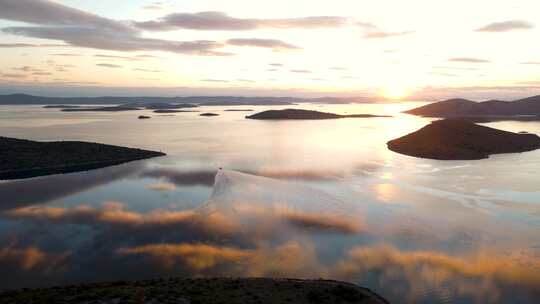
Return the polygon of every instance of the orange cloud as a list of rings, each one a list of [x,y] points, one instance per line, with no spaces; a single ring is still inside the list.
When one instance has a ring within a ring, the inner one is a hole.
[[[130,211],[125,209],[125,204],[118,202],[105,202],[101,208],[96,208],[84,205],[80,205],[73,208],[49,207],[28,207],[11,210],[2,213],[5,217],[15,219],[25,219],[58,222],[63,222],[93,225],[98,225],[105,224],[113,226],[132,228],[147,229],[159,227],[167,227],[178,226],[196,229],[201,232],[223,235],[228,234],[232,234],[237,230],[237,226],[232,220],[214,213],[211,217],[204,217],[198,212],[194,210],[174,211],[160,210],[158,209],[146,214]]]
[[[0,263],[4,264],[5,263],[12,266],[15,265],[17,269],[26,271],[35,270],[40,270],[44,272],[50,272],[55,270],[61,268],[67,258],[69,257],[70,253],[66,252],[62,254],[49,254],[44,252],[37,248],[32,246],[24,248],[18,248],[12,244],[4,248],[0,249]]]
[[[158,259],[166,265],[170,267],[174,266],[176,261],[180,260],[194,270],[201,270],[213,267],[222,263],[237,263],[251,255],[250,251],[226,247],[218,247],[202,244],[156,244],[154,245],[147,245],[130,248],[120,248],[116,253],[123,255],[149,255]]]
[[[156,183],[154,184],[150,184],[145,186],[146,189],[158,191],[171,191],[176,189],[176,185],[172,183]]]
[[[191,271],[202,272],[225,268],[227,275],[233,275],[254,277],[263,276],[289,276],[304,277],[308,275],[314,277],[324,276],[325,272],[318,262],[313,246],[309,246],[298,242],[289,242],[276,247],[260,246],[255,249],[242,249],[230,247],[224,247],[202,244],[181,243],[177,244],[155,244],[132,247],[121,248],[116,251],[118,255],[141,255],[150,257],[166,269],[170,269],[174,267],[188,267]]]
[[[402,251],[390,245],[379,245],[371,247],[355,247],[348,252],[348,258],[336,264],[334,275],[341,278],[352,278],[361,276],[368,273],[378,273],[380,283],[384,284],[399,278],[405,279],[410,286],[407,291],[403,291],[410,303],[423,296],[423,290],[441,290],[475,297],[478,303],[496,302],[500,291],[504,289],[500,285],[515,286],[533,291],[540,289],[540,260],[532,256],[516,254],[512,255],[502,255],[489,252],[478,253],[473,256],[460,257],[428,251]],[[449,291],[449,281],[455,282],[454,290]],[[471,279],[480,280],[479,284],[471,284]]]

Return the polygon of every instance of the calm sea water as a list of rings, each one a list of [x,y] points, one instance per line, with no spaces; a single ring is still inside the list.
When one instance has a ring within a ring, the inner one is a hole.
[[[180,113],[171,116],[159,115],[146,111],[119,113],[66,113],[37,106],[0,106],[0,135],[37,140],[82,140],[164,151],[169,156],[86,172],[13,181],[0,182],[0,288],[35,287],[109,280],[154,278],[160,276],[274,276],[347,280],[372,289],[394,303],[540,303],[540,150],[519,154],[498,155],[481,161],[441,161],[418,159],[393,153],[386,148],[386,142],[424,126],[429,120],[399,113],[419,104],[409,102],[377,105],[303,105],[294,107],[341,113],[366,113],[395,115],[391,118],[349,119],[318,121],[256,121],[243,119],[250,112],[225,112],[236,107],[210,107],[202,110],[218,113],[219,117],[199,117],[197,113]],[[540,134],[540,122],[497,122],[489,126],[511,131],[526,131]],[[256,111],[282,107],[248,106]],[[136,118],[142,114],[150,114],[153,119],[141,121]]]

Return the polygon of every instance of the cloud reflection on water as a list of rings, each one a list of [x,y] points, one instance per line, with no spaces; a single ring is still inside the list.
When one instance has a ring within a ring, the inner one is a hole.
[[[68,174],[64,174],[20,180],[0,182],[0,197],[1,199],[0,210],[6,210],[36,204],[42,204],[77,193],[106,184],[119,179],[124,178],[133,174],[145,166],[143,161],[134,162],[91,171]]]
[[[381,230],[364,222],[363,214],[356,208],[323,192],[293,183],[222,170],[218,173],[212,197],[200,208],[179,211],[162,209],[141,212],[128,209],[129,205],[117,202],[107,202],[98,208],[82,204],[74,207],[40,206],[23,207],[0,212],[4,220],[22,225],[67,230],[82,226],[92,231],[79,243],[71,243],[68,238],[56,252],[48,253],[37,245],[48,244],[49,233],[31,235],[36,246],[17,247],[8,243],[0,252],[0,269],[7,269],[28,286],[59,282],[147,278],[158,276],[282,276],[306,278],[320,277],[353,281],[373,288],[394,302],[415,303],[432,296],[439,301],[446,296],[457,299],[461,297],[475,303],[498,302],[510,299],[532,302],[540,297],[540,259],[533,253],[491,248],[466,247],[464,251],[451,253],[435,249],[434,242],[451,241],[453,234],[463,240],[459,230],[450,230],[450,234],[441,236],[442,228],[435,226],[430,229],[422,230],[418,238],[408,237],[409,243],[399,245],[388,243],[396,233],[417,234],[398,225]],[[468,242],[478,244],[478,239],[465,230]],[[16,237],[31,239],[21,229]],[[419,244],[429,244],[426,249],[410,249]],[[0,280],[1,286],[11,286],[6,277]],[[334,251],[330,258],[323,251]],[[36,280],[44,276],[51,280]]]

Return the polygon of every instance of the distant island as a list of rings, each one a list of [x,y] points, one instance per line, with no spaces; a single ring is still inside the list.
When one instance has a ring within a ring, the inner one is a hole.
[[[255,97],[235,96],[187,96],[165,97],[140,96],[128,97],[105,96],[101,97],[46,97],[23,94],[11,94],[9,95],[0,95],[0,105],[47,105],[51,106],[56,105],[121,105],[135,107],[145,107],[150,106],[155,103],[160,104],[169,104],[173,105],[184,104],[214,106],[218,106],[241,105],[245,106],[254,105],[291,105],[299,103],[332,104],[367,103],[375,103],[381,100],[368,97],[330,97],[310,98],[288,97]],[[158,106],[161,110],[163,107]],[[166,108],[171,110],[171,107]]]
[[[167,278],[142,281],[123,281],[107,283],[98,283],[60,287],[36,289],[28,289],[0,292],[0,303],[26,303],[31,299],[33,304],[64,303],[141,303],[145,304],[156,303],[213,303],[236,304],[256,303],[263,304],[314,304],[321,303],[336,304],[340,303],[361,304],[389,304],[386,300],[368,289],[349,283],[327,280],[276,279],[266,278],[208,278],[186,279]]]
[[[270,110],[254,114],[255,115],[246,116],[247,119],[270,120],[320,120],[329,119],[352,118],[364,118],[387,117],[392,117],[390,116],[383,115],[361,114],[343,115],[331,113],[315,111],[311,110],[295,109],[285,109],[283,110]]]
[[[387,143],[389,149],[395,152],[415,157],[442,160],[475,160],[487,158],[492,154],[511,153],[525,152],[535,150],[540,148],[540,137],[534,134],[521,134],[504,131],[475,124],[469,121],[456,119],[446,119],[433,122],[417,131],[394,140]]]
[[[90,170],[124,163],[132,161],[156,157],[165,155],[164,153],[96,143],[68,141],[48,142],[40,142],[18,139],[4,137],[0,137],[0,180],[27,178],[62,173],[67,173]]]
[[[208,117],[219,116],[219,114],[213,113],[203,113],[201,114],[198,115],[200,116]]]
[[[153,102],[149,103],[129,103],[124,105],[124,106],[129,107],[134,107],[132,106],[141,107],[150,110],[170,110],[188,108],[195,108],[199,106],[197,105],[184,103],[186,104],[175,104],[164,102]]]
[[[455,118],[462,118],[474,121],[514,120],[540,120],[540,95],[513,101],[508,101],[492,100],[481,102],[477,102],[465,99],[451,99],[422,106],[411,110],[405,111],[405,113],[428,117]]]

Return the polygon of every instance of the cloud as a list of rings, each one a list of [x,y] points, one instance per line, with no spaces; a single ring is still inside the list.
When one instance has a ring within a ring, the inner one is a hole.
[[[500,291],[504,291],[511,286],[518,286],[523,291],[537,291],[540,286],[540,262],[532,255],[522,253],[511,253],[502,255],[486,251],[467,256],[456,256],[430,251],[402,251],[390,245],[377,245],[368,247],[358,246],[347,251],[348,258],[336,264],[334,276],[349,280],[361,277],[366,274],[377,274],[376,280],[380,282],[403,282],[403,285],[398,283],[403,288],[392,291],[406,302],[414,303],[426,295],[420,292],[428,289],[448,292],[450,294],[462,295],[467,297],[476,296],[479,303],[492,302],[499,302],[499,300],[486,300],[500,295]]]
[[[290,72],[297,73],[312,73],[312,71],[303,69],[292,69],[294,70],[290,70]]]
[[[1,29],[4,33],[35,38],[60,40],[72,46],[121,51],[163,51],[186,54],[216,56],[231,55],[214,50],[225,46],[224,44],[214,41],[186,41],[186,42],[157,39],[143,38],[140,30],[134,27],[128,22],[123,22],[105,18],[54,2],[41,0],[28,1],[2,0],[2,9],[0,13],[0,19],[29,23],[37,26],[22,26],[8,27]]]
[[[446,66],[434,66],[433,69],[451,70],[471,71],[477,71],[478,69],[479,68],[471,67],[464,67]]]
[[[69,174],[55,175],[42,179],[28,179],[9,181],[0,183],[0,196],[4,202],[0,206],[0,211],[15,208],[36,204],[42,204],[71,195],[106,184],[112,181],[124,178],[131,175],[140,170],[142,164],[137,162],[85,172],[82,174]],[[64,82],[64,80],[60,79],[58,80]]]
[[[95,58],[112,59],[116,59],[130,61],[141,61],[145,59],[138,57],[123,56],[113,55],[98,54],[94,55]]]
[[[37,270],[43,272],[49,272],[57,270],[63,266],[71,253],[67,252],[60,254],[50,254],[44,252],[38,248],[32,246],[23,248],[19,247],[14,244],[10,244],[7,246],[0,249],[0,264],[5,272],[9,268],[15,267],[17,270],[28,271]]]
[[[144,171],[141,174],[142,177],[163,178],[173,183],[178,186],[213,186],[217,170],[209,170],[187,171],[183,171],[166,168],[158,168],[151,168]]]
[[[365,33],[364,32],[363,38],[370,39],[380,39],[403,36],[414,33],[414,31],[391,32],[378,31],[369,31]]]
[[[110,68],[123,68],[121,67],[123,66],[114,64],[102,63],[98,63],[100,64],[96,64],[96,66]]]
[[[223,43],[212,41],[198,41],[180,42],[156,39],[142,38],[130,32],[121,33],[106,29],[91,27],[10,27],[2,29],[4,32],[15,35],[47,39],[62,40],[71,45],[75,46],[107,50],[126,51],[166,51],[170,52],[196,55],[219,56],[227,56],[232,54],[222,52],[214,51],[214,49],[225,47]]]
[[[428,74],[436,76],[451,77],[458,77],[461,75],[451,73],[437,72],[431,72]]]
[[[176,185],[172,183],[157,183],[153,184],[150,184],[145,186],[145,190],[146,189],[158,191],[171,191],[176,189]]]
[[[510,31],[523,30],[532,29],[533,25],[530,23],[525,21],[517,20],[509,20],[511,21],[498,22],[492,23],[480,28],[475,30],[477,32],[506,32]]]
[[[4,43],[0,44],[0,48],[38,48],[57,47],[69,47],[69,45],[61,44],[38,44],[18,43],[13,43],[9,44]]]
[[[364,22],[357,22],[356,25],[363,29],[367,31],[371,31],[378,30],[379,28],[379,27],[372,23]]]
[[[28,66],[21,66],[23,67],[13,68],[11,69],[15,71],[26,72],[25,77],[21,76],[24,74],[4,74],[0,73],[0,76],[5,76],[3,77],[9,78],[10,75],[16,77],[10,77],[13,78],[24,78],[29,75],[38,76],[48,76],[53,74],[49,72],[47,72],[41,69]]]
[[[229,82],[229,80],[219,79],[202,79],[199,81],[206,82],[221,83],[225,83]]]
[[[137,55],[134,57],[138,58],[142,58],[146,59],[151,58],[159,58],[158,56],[145,54],[143,55]]]
[[[160,260],[163,263],[171,267],[177,262],[182,262],[194,270],[201,270],[214,267],[219,264],[228,263],[237,263],[248,258],[252,255],[252,251],[225,247],[219,247],[203,244],[158,244],[146,245],[129,248],[121,248],[116,251],[121,255],[149,255]]]
[[[7,78],[18,79],[25,78],[29,75],[23,74],[6,73],[0,73],[0,77]]]
[[[16,71],[29,72],[40,72],[43,70],[35,68],[28,66],[21,66],[23,67],[16,68],[12,68],[12,70]]]
[[[527,62],[523,62],[520,64],[527,65],[540,65],[540,61],[531,61]]]
[[[348,18],[332,16],[316,16],[297,18],[273,19],[245,19],[232,17],[222,12],[210,11],[205,12],[191,13],[176,13],[167,15],[157,20],[141,22],[134,22],[135,26],[142,29],[152,31],[161,31],[182,29],[199,30],[234,31],[239,31],[252,30],[264,28],[282,29],[297,28],[309,29],[324,28],[332,28],[346,26],[349,22]]]
[[[163,71],[158,70],[148,69],[140,68],[136,68],[132,70],[135,71],[143,72],[152,73],[159,73]]]
[[[239,225],[232,220],[218,213],[205,216],[195,210],[174,211],[157,209],[147,213],[141,213],[127,210],[125,203],[110,201],[102,204],[101,209],[85,205],[81,205],[71,208],[32,206],[9,210],[0,213],[4,217],[10,219],[30,220],[36,222],[46,222],[62,224],[67,224],[71,223],[96,227],[106,227],[120,231],[135,231],[139,233],[148,231],[164,235],[168,232],[172,232],[178,229],[194,238],[209,235],[230,236],[239,231]]]
[[[78,57],[82,56],[81,54],[69,53],[59,53],[55,54],[51,54],[51,56],[68,57]]]
[[[280,235],[284,231],[290,234],[291,232],[290,227],[295,231],[310,233],[314,231],[347,234],[355,234],[368,231],[361,216],[356,214],[352,216],[341,211],[333,213],[318,211],[305,211],[294,208],[285,204],[278,204],[264,205],[253,202],[245,202],[235,201],[222,211],[224,216],[236,222],[243,223],[244,229],[246,225],[252,225],[246,223],[259,223],[254,227],[250,228],[252,234],[267,237],[273,235]],[[213,208],[219,208],[219,204],[210,203],[201,210],[203,214],[208,213],[204,210],[211,210],[210,214],[217,211]]]
[[[356,25],[362,29],[363,33],[363,38],[370,39],[381,39],[395,37],[402,36],[414,33],[414,31],[407,31],[393,32],[385,31],[381,29],[376,25],[371,23],[361,22],[357,22]]]
[[[488,63],[492,61],[490,61],[485,59],[469,57],[456,57],[448,59],[448,61],[453,62],[457,62],[474,63]]]
[[[525,85],[535,86],[540,87],[540,80],[533,80],[529,81],[521,81],[516,83],[516,84]]]
[[[143,9],[148,10],[162,10],[166,8],[166,5],[162,2],[155,2],[150,4],[149,4],[142,7]]]
[[[283,221],[297,228],[304,230],[315,230],[353,234],[366,230],[360,218],[354,217],[314,212],[295,211],[280,205],[264,208],[258,205],[238,202],[233,204],[234,216],[227,216],[219,212],[206,213],[206,209],[201,209],[174,211],[157,209],[147,213],[141,213],[127,210],[125,204],[118,202],[104,202],[101,208],[97,208],[83,205],[71,208],[38,206],[24,207],[1,212],[2,216],[9,219],[23,219],[35,221],[44,221],[56,223],[70,223],[85,224],[93,226],[107,225],[112,227],[126,229],[153,229],[160,228],[167,229],[176,228],[185,230],[190,229],[194,235],[210,231],[220,234],[231,234],[239,231],[243,218],[258,218],[271,224],[267,225],[262,224],[258,227],[259,233],[266,234],[274,233],[275,229],[264,229],[274,225],[275,221]],[[177,189],[174,183],[157,183],[148,185],[144,188],[159,191],[168,191]]]
[[[359,220],[328,214],[297,212],[286,212],[279,215],[285,220],[294,226],[304,229],[311,230],[331,231],[349,234],[353,234],[361,232],[364,228],[362,224]]]
[[[314,247],[296,242],[289,242],[273,247],[269,247],[261,245],[253,249],[249,249],[194,243],[178,243],[152,244],[133,247],[126,247],[118,249],[116,253],[123,256],[137,255],[150,258],[156,262],[164,269],[187,269],[191,272],[225,271],[229,275],[252,277],[271,276],[322,276],[324,271],[317,259]]]
[[[29,219],[33,220],[70,223],[85,223],[95,225],[100,223],[104,224],[137,227],[163,225],[167,226],[194,221],[198,215],[192,211],[167,211],[157,210],[148,214],[143,214],[126,210],[124,204],[117,202],[105,202],[100,209],[82,205],[72,208],[50,207],[26,207],[3,212],[4,217],[15,219]]]
[[[299,47],[282,41],[281,40],[269,39],[247,38],[237,38],[235,39],[231,39],[227,40],[227,45],[240,46],[256,47],[265,48],[270,48],[277,51],[282,50],[293,50],[300,49]]]
[[[213,186],[217,170],[204,170],[186,171],[157,167],[155,168],[148,168],[141,173],[141,177],[161,178],[173,183],[177,186]],[[239,169],[239,172],[260,176],[279,179],[315,181],[322,181],[331,179],[342,178],[346,175],[344,172],[337,170],[319,170],[297,169],[289,169],[265,167],[254,170],[247,170]]]
[[[248,79],[236,79],[236,81],[243,82],[252,83],[256,83],[256,81]]]
[[[283,67],[284,65],[280,63],[271,63],[268,65],[275,67]]]

